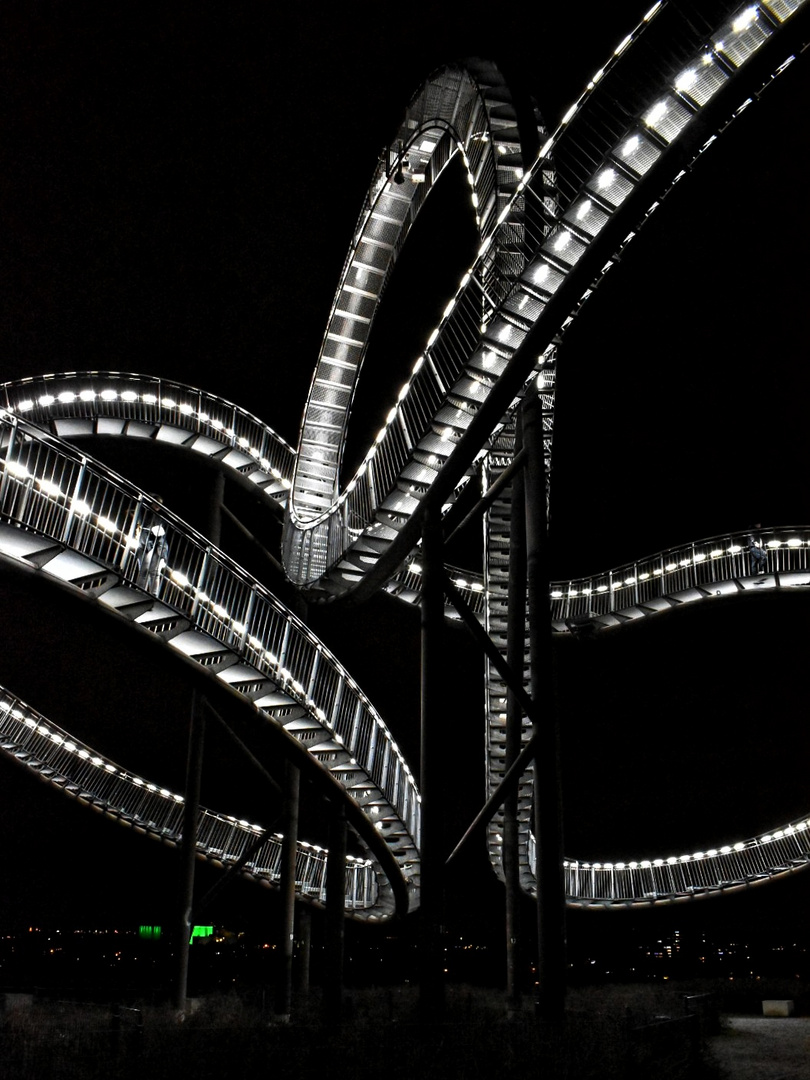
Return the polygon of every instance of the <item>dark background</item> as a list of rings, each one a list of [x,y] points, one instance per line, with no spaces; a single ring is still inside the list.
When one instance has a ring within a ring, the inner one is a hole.
[[[359,2],[319,11],[205,3],[163,7],[10,3],[0,12],[0,265],[0,378],[85,369],[128,370],[178,379],[233,400],[269,422],[293,444],[338,275],[377,155],[394,133],[405,104],[433,68],[469,54],[490,57],[536,98],[551,129],[648,6],[628,3],[542,10],[538,32],[535,8],[476,18],[467,5],[432,11],[429,18]],[[560,349],[552,512],[553,576],[588,574],[667,546],[758,523],[803,524],[810,518],[805,478],[806,340],[806,112],[810,78],[801,62],[744,115],[673,192],[590,300]],[[565,758],[566,848],[574,857],[612,859],[674,854],[742,839],[807,812],[804,595],[719,604],[557,649]],[[45,713],[160,782],[180,786],[190,683],[185,669],[50,585],[4,571],[0,680]],[[1,766],[0,826],[5,862],[0,893],[0,922],[160,920],[167,909],[171,854],[65,801],[11,765]],[[471,225],[459,203],[437,194],[392,285],[359,398],[351,439],[360,446],[398,386],[396,340],[418,351],[467,260]],[[415,768],[418,759],[418,616],[383,596],[365,607],[313,613],[313,623],[378,706]],[[480,663],[460,629],[450,628],[447,663],[447,743],[454,802],[451,831],[462,829],[484,791]],[[637,919],[801,926],[809,888],[802,877],[746,896],[641,916],[571,915],[571,936],[607,933],[604,920]],[[194,522],[196,492],[206,485],[185,460],[138,460],[132,448],[106,448],[115,467],[153,490],[156,478],[169,506]],[[453,873],[451,922],[483,932],[500,921],[500,893],[478,848]],[[237,813],[266,813],[263,789],[207,770],[203,795],[244,800]],[[266,920],[273,906],[267,891],[244,886],[215,911],[223,919]]]

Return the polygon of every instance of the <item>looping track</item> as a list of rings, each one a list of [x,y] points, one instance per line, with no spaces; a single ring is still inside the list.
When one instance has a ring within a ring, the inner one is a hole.
[[[177,654],[229,688],[284,735],[290,748],[347,801],[370,858],[355,867],[346,908],[359,917],[383,917],[418,904],[420,808],[415,780],[383,721],[336,658],[267,590],[170,513],[149,508],[147,497],[62,441],[96,434],[128,436],[185,446],[229,467],[285,510],[283,553],[288,576],[315,601],[387,588],[407,599],[418,595],[418,569],[407,563],[418,543],[422,511],[430,503],[446,508],[480,465],[491,482],[513,457],[513,409],[532,383],[542,402],[546,470],[550,476],[558,342],[596,284],[685,170],[803,47],[808,5],[797,0],[771,0],[738,8],[729,4],[715,22],[691,20],[659,4],[617,51],[550,139],[534,111],[516,106],[492,65],[453,66],[436,73],[416,95],[369,188],[336,294],[307,402],[297,453],[257,419],[212,395],[140,376],[106,373],[55,375],[5,386],[0,489],[0,552],[57,578],[166,642]],[[454,153],[464,158],[481,245],[356,475],[338,490],[352,397],[380,299],[419,207]],[[714,595],[809,585],[808,537],[799,529],[771,534],[768,573],[754,583],[739,537],[717,538],[597,576],[551,586],[552,623],[558,634],[607,628]],[[565,861],[569,903],[615,907],[708,895],[792,871],[810,861],[809,822],[800,820],[754,839],[688,855],[606,864]],[[87,761],[77,742],[9,697],[3,714],[18,725],[4,734],[4,750],[88,802],[106,797],[81,783],[63,765]],[[494,640],[503,636],[510,491],[506,489],[489,514],[484,582],[464,581]],[[168,534],[172,566],[147,586],[137,582],[134,559],[137,531],[150,518]],[[493,791],[503,776],[504,685],[487,664],[488,787]],[[523,887],[534,890],[529,788],[519,795]],[[115,816],[137,815],[124,792],[141,785],[111,764],[95,768],[97,777],[122,779],[106,809]],[[488,839],[493,866],[500,869],[501,818],[495,815]],[[47,745],[62,757],[58,768],[41,752]],[[219,842],[200,850],[215,859]]]

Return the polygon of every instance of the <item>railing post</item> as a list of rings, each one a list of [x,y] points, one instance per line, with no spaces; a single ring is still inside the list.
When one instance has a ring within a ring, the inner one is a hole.
[[[3,506],[6,488],[9,482],[9,473],[7,468],[5,467],[12,458],[12,453],[14,449],[15,438],[18,428],[18,422],[16,416],[12,415],[11,420],[8,445],[6,449],[4,464],[0,478],[0,507]]]
[[[62,542],[68,543],[69,534],[75,516],[74,505],[80,498],[87,466],[86,459],[83,458],[78,475],[73,486],[73,490],[69,498],[68,510],[62,535]]]
[[[190,615],[192,621],[197,619],[200,606],[200,594],[203,590],[205,580],[208,568],[210,553],[210,547],[206,546],[204,553],[203,560],[197,577]]]

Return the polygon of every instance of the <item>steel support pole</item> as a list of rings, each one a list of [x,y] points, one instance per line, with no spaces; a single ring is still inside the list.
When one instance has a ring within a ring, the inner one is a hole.
[[[339,799],[330,809],[329,832],[329,843],[326,872],[326,939],[323,999],[324,1020],[329,1023],[338,1023],[342,1020],[343,1000],[346,875],[347,831],[345,807]]]
[[[512,478],[509,563],[506,660],[516,678],[521,678],[525,667],[527,581],[525,491],[524,472],[520,468]],[[516,1010],[520,1000],[521,988],[518,967],[521,954],[520,897],[518,833],[518,790],[516,785],[508,795],[504,804],[503,858],[505,883],[506,980],[507,1002],[510,1010]],[[507,685],[505,762],[507,771],[514,763],[521,751],[524,710],[519,696]],[[518,415],[515,448],[517,454],[522,454],[522,423]]]
[[[419,979],[420,987],[420,1010],[424,1020],[434,1022],[442,1016],[444,1008],[444,967],[442,947],[442,930],[444,915],[445,848],[443,791],[445,786],[442,765],[442,707],[444,594],[443,585],[443,541],[439,508],[431,508],[425,517],[422,535],[421,652],[421,752],[420,785],[422,800]]]
[[[312,928],[312,917],[310,908],[301,903],[298,907],[298,936],[296,945],[294,970],[295,974],[295,988],[298,994],[302,996],[308,994],[310,986],[310,971]]]
[[[196,689],[192,693],[182,831],[180,847],[180,904],[178,934],[178,961],[175,992],[175,1006],[179,1019],[184,1017],[187,1005],[189,952],[192,929],[192,913],[195,871],[197,828],[204,745],[204,699]]]
[[[287,760],[285,764],[284,783],[285,787],[282,827],[282,848],[280,874],[280,890],[281,898],[280,926],[281,947],[275,1010],[278,1021],[289,1022],[291,1014],[292,992],[292,973],[294,942],[296,863],[299,809],[300,775],[298,768]]]
[[[559,726],[554,692],[547,545],[547,497],[544,462],[541,401],[530,391],[522,406],[523,445],[527,453],[525,484],[529,642],[530,648],[531,691],[534,707],[534,823],[536,855],[538,956],[537,972],[538,992],[538,1016],[541,1021],[562,1020],[565,1008],[566,952],[565,905],[563,866],[561,779],[559,753]]]
[[[222,513],[224,502],[225,478],[223,470],[216,466],[212,471],[212,480],[207,509],[206,535],[209,541],[216,547],[221,547],[221,535]]]

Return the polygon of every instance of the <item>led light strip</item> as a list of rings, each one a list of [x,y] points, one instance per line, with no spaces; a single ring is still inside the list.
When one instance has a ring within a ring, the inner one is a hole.
[[[174,845],[181,841],[184,797],[156,785],[116,764],[50,721],[8,691],[0,687],[0,752],[73,798],[90,805],[123,824],[137,827],[149,836]],[[197,824],[197,854],[217,865],[236,864],[266,831],[262,826],[200,807]],[[298,842],[296,890],[301,900],[325,902],[326,852],[319,846]],[[371,861],[347,856],[347,910],[373,908],[376,902],[376,878]],[[279,884],[283,836],[269,833],[244,863],[241,873],[256,880]]]

